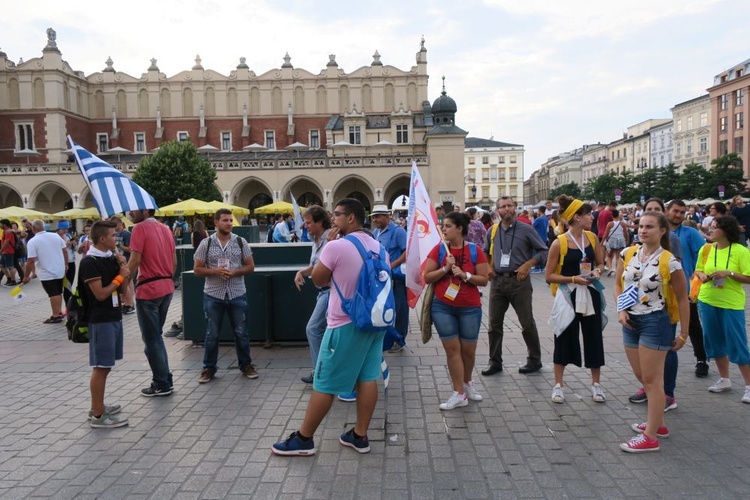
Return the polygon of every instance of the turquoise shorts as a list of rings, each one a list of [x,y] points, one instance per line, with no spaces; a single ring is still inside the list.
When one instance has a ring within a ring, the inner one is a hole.
[[[314,373],[313,389],[318,392],[332,395],[348,393],[354,389],[357,382],[365,382],[374,381],[382,376],[381,366],[383,343],[385,331],[376,333],[360,331],[353,326],[353,322],[337,328],[327,328],[323,336],[317,364]]]

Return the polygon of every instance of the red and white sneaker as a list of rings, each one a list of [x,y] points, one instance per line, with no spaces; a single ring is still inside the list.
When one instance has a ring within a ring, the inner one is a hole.
[[[669,432],[667,426],[660,426],[657,430],[656,434],[658,438],[664,439],[669,437]],[[646,422],[638,424],[635,423],[631,425],[632,430],[640,434],[644,434],[646,427]]]
[[[621,450],[630,453],[637,453],[656,452],[660,450],[658,439],[654,438],[650,438],[644,434],[640,434],[626,443],[622,443],[620,446]]]

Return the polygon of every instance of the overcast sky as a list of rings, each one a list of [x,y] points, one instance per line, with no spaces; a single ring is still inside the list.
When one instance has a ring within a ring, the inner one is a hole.
[[[258,74],[280,66],[287,51],[294,66],[317,74],[327,63],[329,54],[336,54],[339,68],[349,72],[371,63],[374,50],[380,51],[383,63],[407,70],[414,65],[422,34],[428,50],[429,96],[431,102],[441,93],[441,76],[446,75],[446,89],[458,104],[457,124],[474,136],[525,145],[526,178],[548,158],[586,143],[611,142],[628,126],[649,118],[671,118],[671,106],[706,93],[716,74],[750,57],[750,29],[747,22],[747,0],[630,0],[626,2],[577,0],[393,1],[347,2],[290,0],[283,2],[260,0],[132,0],[128,2],[30,0],[5,4],[0,22],[0,48],[14,61],[39,57],[46,42],[46,27],[54,27],[63,57],[75,69],[89,74],[103,70],[107,57],[113,58],[115,70],[138,77],[146,71],[153,56],[167,76],[191,68],[198,53],[204,67],[228,76],[244,55],[250,68]]]

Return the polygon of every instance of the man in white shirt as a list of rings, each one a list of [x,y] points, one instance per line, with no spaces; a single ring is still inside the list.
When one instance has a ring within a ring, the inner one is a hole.
[[[39,278],[45,291],[48,295],[53,315],[43,323],[61,323],[63,319],[62,312],[62,303],[63,281],[68,265],[68,258],[65,241],[56,233],[46,233],[43,221],[38,219],[33,221],[32,226],[34,237],[27,243],[27,261],[23,283],[27,284],[35,271]]]

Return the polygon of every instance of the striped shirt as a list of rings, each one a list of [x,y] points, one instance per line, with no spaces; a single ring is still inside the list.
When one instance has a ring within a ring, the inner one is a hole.
[[[202,240],[195,252],[194,261],[203,261],[207,268],[218,268],[220,259],[227,259],[228,269],[235,270],[243,267],[243,258],[246,259],[252,255],[252,251],[245,239],[230,232],[230,239],[224,247],[215,234]],[[246,290],[244,276],[236,276],[226,280],[219,276],[205,276],[204,293],[209,296],[223,300],[227,298],[231,300],[245,294]],[[238,238],[242,246],[241,250]]]
[[[312,243],[310,262],[310,267],[314,267],[318,261],[323,248],[327,241],[328,235],[331,229],[326,229],[318,239],[311,237]],[[322,290],[330,287],[326,286],[324,287],[317,287]]]

